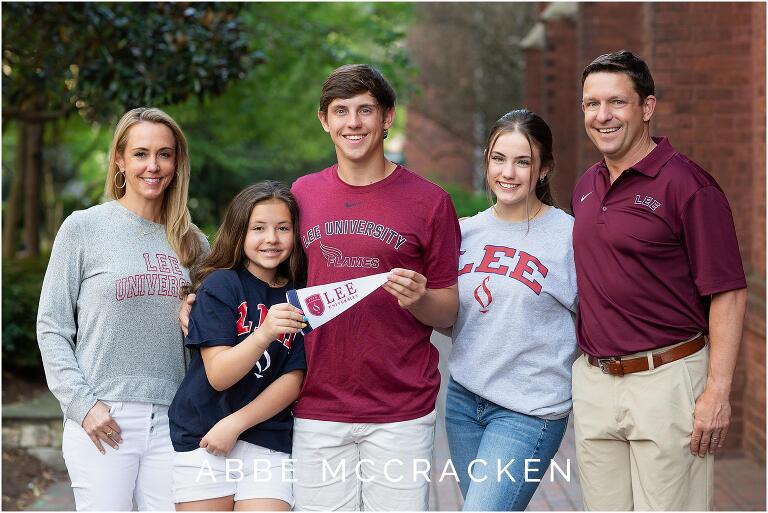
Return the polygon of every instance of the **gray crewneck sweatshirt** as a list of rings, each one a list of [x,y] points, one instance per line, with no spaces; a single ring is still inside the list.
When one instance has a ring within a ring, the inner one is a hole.
[[[470,391],[510,410],[547,419],[566,417],[571,408],[571,366],[577,354],[574,317],[577,297],[572,241],[573,218],[561,210],[550,208],[547,212],[529,222],[511,223],[498,220],[489,209],[461,222],[462,236],[458,284],[460,304],[458,316],[452,332],[453,345],[448,368],[453,379]]]
[[[151,222],[133,213],[115,200],[80,211],[76,211],[64,221],[56,237],[41,291],[37,323],[37,336],[49,387],[61,404],[64,416],[80,424],[97,400],[136,401],[170,405],[184,374],[183,338],[178,323],[179,289],[189,282],[189,275],[168,243],[164,225]]]

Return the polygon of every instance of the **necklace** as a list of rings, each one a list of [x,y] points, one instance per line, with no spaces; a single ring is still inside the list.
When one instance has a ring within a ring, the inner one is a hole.
[[[496,218],[506,222],[523,222],[523,220],[508,220],[503,217],[499,212],[497,208],[497,203],[491,206],[493,213]],[[539,202],[538,208],[533,215],[528,217],[527,221],[535,220],[539,215],[543,213],[545,204],[543,202]]]

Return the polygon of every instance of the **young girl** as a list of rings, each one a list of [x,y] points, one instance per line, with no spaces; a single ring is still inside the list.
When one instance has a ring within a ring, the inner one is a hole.
[[[289,510],[293,504],[289,464],[293,418],[289,409],[298,396],[306,368],[303,341],[298,331],[305,326],[303,312],[286,302],[286,291],[292,288],[304,264],[298,231],[298,207],[288,187],[276,181],[266,181],[248,187],[236,196],[229,206],[209,256],[191,272],[197,298],[191,313],[186,346],[195,349],[188,371],[169,409],[171,439],[176,453],[174,461],[174,493],[177,510]]]
[[[571,405],[571,366],[577,353],[575,333],[576,284],[571,237],[573,217],[554,207],[549,185],[554,167],[551,129],[535,114],[522,108],[502,116],[490,130],[485,156],[487,186],[497,201],[491,208],[461,222],[462,237],[459,268],[459,313],[452,331],[453,345],[449,361],[450,379],[447,396],[446,425],[452,462],[458,472],[465,510],[524,510],[562,441]]]

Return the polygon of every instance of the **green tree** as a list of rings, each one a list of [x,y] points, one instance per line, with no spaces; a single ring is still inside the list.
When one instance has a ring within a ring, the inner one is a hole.
[[[5,208],[3,256],[13,256],[17,245],[18,205],[24,197],[24,247],[27,254],[39,254],[41,197],[46,197],[44,183],[53,184],[42,173],[52,172],[53,162],[43,152],[46,144],[56,146],[60,143],[59,121],[75,113],[87,120],[107,123],[126,110],[140,105],[173,105],[193,96],[217,95],[223,93],[231,81],[242,78],[261,57],[250,49],[242,29],[241,4],[192,3],[5,3],[2,14],[3,32],[2,82],[3,88],[3,121],[11,121],[16,130],[14,174]]]
[[[413,10],[411,5],[402,3],[253,3],[241,13],[252,51],[258,50],[264,58],[263,62],[222,96],[201,101],[194,99],[170,110],[182,125],[190,141],[194,177],[191,182],[191,209],[196,223],[209,226],[216,225],[231,198],[247,184],[267,178],[289,181],[302,174],[321,169],[335,159],[333,148],[316,117],[322,81],[335,68],[345,63],[364,62],[374,64],[392,82],[399,95],[399,102],[410,93],[409,85],[416,70],[410,65],[403,41]]]

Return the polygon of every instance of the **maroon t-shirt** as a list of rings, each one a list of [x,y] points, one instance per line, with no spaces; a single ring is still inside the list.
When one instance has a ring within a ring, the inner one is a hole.
[[[457,283],[460,231],[455,210],[448,194],[436,185],[400,166],[383,180],[367,186],[351,186],[340,180],[335,166],[298,179],[291,188],[300,206],[300,228],[303,245],[308,257],[308,287],[385,272],[397,267],[414,270],[427,277],[427,288],[440,289]],[[416,320],[411,313],[399,306],[396,299],[383,289],[378,289],[358,304],[304,337],[308,370],[299,399],[293,410],[296,417],[330,421],[383,423],[410,420],[426,415],[433,410],[439,387],[438,352],[430,342],[431,328]]]
[[[579,180],[575,187],[571,204],[575,217],[573,239],[578,288],[577,337],[582,351],[597,357],[617,356],[671,345],[708,331],[708,297],[713,294],[747,287],[731,212],[726,197],[712,176],[686,157],[674,150],[666,138],[653,138],[657,145],[644,159],[626,171],[611,185],[605,161],[593,165]]]

